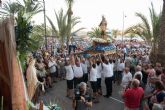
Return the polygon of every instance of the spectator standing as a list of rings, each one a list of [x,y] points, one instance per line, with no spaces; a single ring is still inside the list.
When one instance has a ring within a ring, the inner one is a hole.
[[[123,91],[122,95],[124,99],[125,107],[125,109],[123,110],[139,110],[141,101],[143,97],[144,93],[144,90],[140,87],[139,86],[140,82],[136,79],[133,79],[132,83],[131,84],[131,88],[127,89],[128,90]]]
[[[132,75],[129,71],[129,69],[130,68],[126,67],[123,73],[123,75],[121,85],[123,88],[123,89],[127,88],[132,79]]]
[[[155,84],[155,89],[150,99],[149,106],[150,109],[152,110],[152,107],[154,103],[155,103],[159,104],[163,102],[165,97],[165,89],[163,83],[160,81],[156,81]]]
[[[92,105],[92,99],[88,92],[87,91],[87,86],[85,82],[81,82],[79,85],[80,97],[77,98],[76,96],[73,100],[73,109],[76,110],[89,110],[90,107],[91,109]]]
[[[56,68],[57,64],[53,57],[50,57],[49,62],[48,60],[48,64],[50,75],[52,78],[53,82],[56,82],[56,77],[57,79],[58,75]]]
[[[117,83],[120,84],[122,79],[122,74],[125,67],[124,60],[120,60],[120,63],[118,63],[117,68]]]
[[[139,74],[141,77],[141,82],[143,77],[141,70],[141,66],[137,65],[135,74],[134,75],[134,79],[136,75]]]

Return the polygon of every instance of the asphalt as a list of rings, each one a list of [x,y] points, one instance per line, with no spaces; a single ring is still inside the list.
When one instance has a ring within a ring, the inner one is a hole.
[[[72,105],[72,100],[66,97],[66,81],[64,80],[60,81],[56,82],[58,83],[54,83],[52,88],[48,89],[46,93],[44,95],[40,96],[39,100],[43,100],[45,105],[49,105],[51,103],[55,103],[62,107],[62,110],[73,110]],[[113,90],[112,97],[108,98],[106,98],[102,96],[99,97],[99,99],[100,103],[94,104],[93,102],[93,105],[91,109],[89,110],[124,110],[124,106],[123,101],[119,93],[121,89],[121,87],[119,85],[115,84],[113,84]],[[105,85],[103,81],[102,83],[103,95],[105,92]]]

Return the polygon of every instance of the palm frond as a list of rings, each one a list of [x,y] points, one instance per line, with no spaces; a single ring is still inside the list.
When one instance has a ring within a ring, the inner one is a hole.
[[[52,28],[56,35],[58,32],[57,30],[51,19],[47,16],[46,17],[48,20]]]
[[[149,23],[149,21],[148,21],[146,16],[141,13],[136,13],[136,16],[140,18],[142,21],[142,22],[144,25],[146,29],[149,36],[152,36],[151,29]]]

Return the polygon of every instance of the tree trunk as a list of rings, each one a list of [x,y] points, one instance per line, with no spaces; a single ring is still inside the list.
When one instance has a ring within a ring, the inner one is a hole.
[[[68,49],[70,40],[71,32],[71,18],[73,13],[72,10],[71,4],[68,6],[70,6],[68,10],[68,29],[67,38],[67,42],[66,45],[67,43],[67,47]]]
[[[163,65],[165,65],[165,59],[164,61],[165,57],[165,0],[163,0],[163,8],[160,24],[160,36],[158,40],[158,48],[157,61],[161,63]]]

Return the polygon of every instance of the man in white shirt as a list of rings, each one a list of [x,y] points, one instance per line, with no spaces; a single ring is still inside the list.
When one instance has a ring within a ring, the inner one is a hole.
[[[130,68],[126,67],[124,73],[123,71],[123,75],[121,85],[123,88],[124,89],[126,89],[130,83],[132,79],[132,75],[129,71],[129,69]]]
[[[81,65],[83,72],[83,82],[87,83],[88,79],[88,72],[87,67],[87,63],[86,63],[84,58],[82,58],[81,61]]]
[[[96,99],[92,101],[95,103],[98,103],[99,102],[98,98],[97,87],[97,72],[96,63],[95,65],[92,61],[91,63],[91,67],[90,74],[90,80],[89,78],[91,85],[91,87],[93,91],[93,97]]]
[[[97,84],[98,94],[102,95],[102,90],[101,83],[101,79],[102,73],[101,75],[102,71],[102,67],[100,61],[98,61],[96,62],[97,76]]]
[[[70,98],[72,97],[73,87],[73,83],[74,75],[72,67],[70,64],[69,60],[66,60],[65,67],[66,73],[67,87],[67,95],[66,96]]]
[[[134,79],[138,73],[141,77],[141,82],[143,77],[141,70],[141,66],[137,65],[135,74],[134,75]]]
[[[80,84],[82,82],[83,78],[83,72],[82,67],[81,67],[79,58],[76,56],[76,61],[73,55],[71,55],[71,64],[73,69],[74,77],[74,88],[76,88],[78,84]]]
[[[120,84],[122,79],[122,74],[125,67],[124,61],[121,59],[117,66],[117,84]]]
[[[113,74],[113,68],[112,64],[110,64],[107,58],[104,57],[106,56],[102,56],[102,58],[100,58],[100,60],[102,63],[103,70],[102,71],[103,75],[105,79],[106,91],[106,95],[104,95],[104,97],[109,98],[112,94],[112,88]]]
[[[54,82],[57,82],[55,80],[58,76],[58,74],[56,68],[57,65],[53,57],[50,57],[49,62],[48,60],[48,65],[50,73],[51,76]]]

